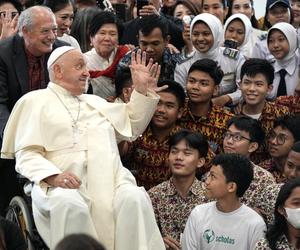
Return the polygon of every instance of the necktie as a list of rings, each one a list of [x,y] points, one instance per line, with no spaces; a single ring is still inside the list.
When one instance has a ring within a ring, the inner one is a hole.
[[[277,97],[285,95],[287,95],[286,84],[285,80],[285,76],[287,73],[287,72],[285,69],[281,69],[279,72],[280,76],[280,80],[277,92]]]

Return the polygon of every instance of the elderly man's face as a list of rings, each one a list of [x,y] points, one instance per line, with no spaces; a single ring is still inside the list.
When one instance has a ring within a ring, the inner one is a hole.
[[[23,27],[23,34],[25,45],[29,52],[35,56],[41,56],[52,51],[52,47],[57,35],[57,25],[54,16],[44,10],[37,10],[35,15],[33,18],[33,24],[30,28]]]
[[[79,95],[85,92],[87,88],[89,73],[86,66],[86,61],[82,53],[78,50],[74,49],[63,54],[57,63],[54,67],[55,78],[58,84],[67,90],[74,95]]]

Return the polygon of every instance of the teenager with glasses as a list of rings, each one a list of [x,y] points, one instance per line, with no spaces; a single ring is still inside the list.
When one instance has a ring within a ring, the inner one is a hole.
[[[272,173],[278,183],[283,182],[287,179],[283,174],[284,166],[287,159],[289,153],[292,147],[295,142],[300,140],[300,128],[299,130],[300,122],[300,115],[294,116],[288,116],[288,115],[278,119],[275,121],[273,129],[269,132],[267,142],[268,140],[268,148],[271,158],[261,163],[260,165]]]
[[[245,116],[236,116],[231,118],[227,124],[227,130],[224,134],[223,138],[223,147],[224,153],[237,153],[241,155],[246,156],[249,160],[252,153],[253,154],[264,141],[265,135],[264,131],[258,121],[252,118]],[[261,198],[260,194],[267,186],[275,184],[275,180],[269,172],[257,165],[252,162],[253,170],[253,179],[249,187],[241,199],[242,202],[251,207],[262,214],[264,218],[271,216],[265,212],[263,208],[264,204],[261,202]]]

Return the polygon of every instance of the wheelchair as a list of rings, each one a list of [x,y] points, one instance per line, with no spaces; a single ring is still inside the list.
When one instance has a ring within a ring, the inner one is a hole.
[[[21,175],[19,178],[20,182],[23,186],[23,190],[24,192],[23,197],[19,196],[13,197],[8,206],[5,218],[13,223],[17,224],[23,234],[26,241],[28,250],[50,250],[43,241],[38,232],[35,226],[32,213],[31,199],[30,194],[33,184],[23,177]]]

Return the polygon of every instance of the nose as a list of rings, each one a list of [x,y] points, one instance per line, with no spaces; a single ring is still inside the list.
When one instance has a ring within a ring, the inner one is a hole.
[[[71,18],[67,18],[64,23],[65,26],[70,27],[72,24],[72,19]]]
[[[183,152],[178,152],[176,155],[176,160],[182,160],[183,158]]]
[[[164,105],[160,105],[160,103],[157,107],[157,112],[161,113],[165,113],[165,106]]]
[[[90,77],[90,74],[87,68],[88,67],[85,67],[83,73],[84,76],[89,77]]]

